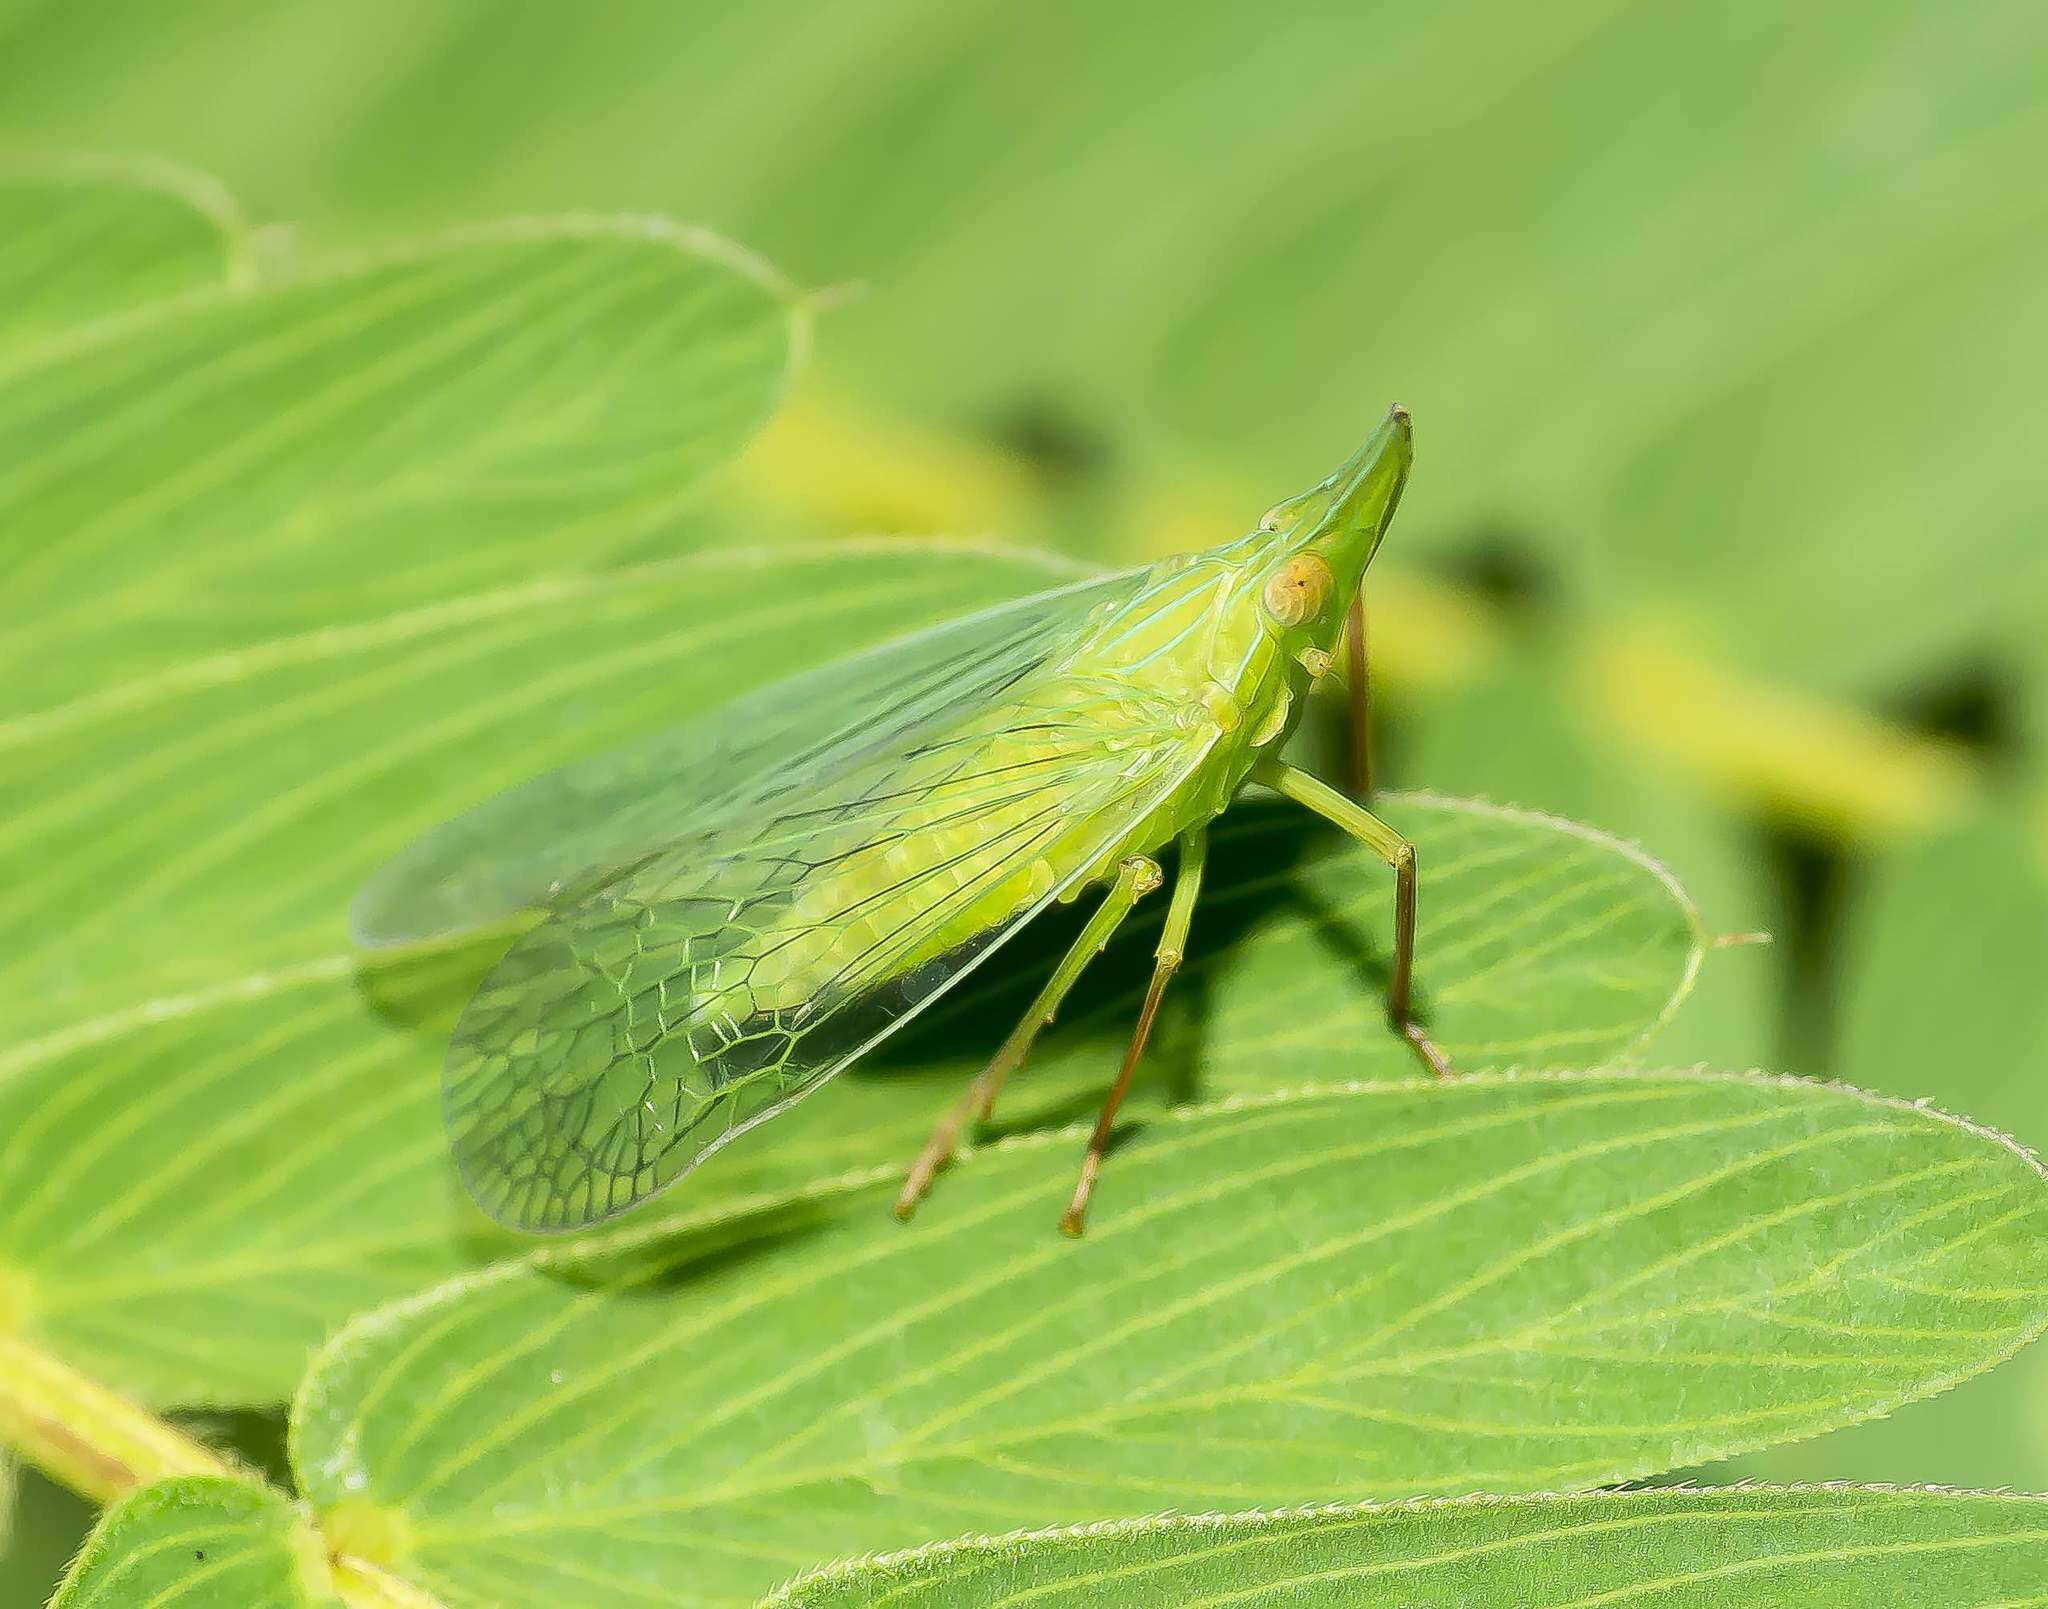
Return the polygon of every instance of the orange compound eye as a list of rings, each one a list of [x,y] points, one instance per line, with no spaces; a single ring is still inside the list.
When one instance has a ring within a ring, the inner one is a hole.
[[[1273,621],[1284,628],[1298,626],[1317,618],[1327,602],[1334,583],[1332,573],[1322,559],[1313,554],[1299,554],[1286,561],[1267,582],[1262,595],[1262,606]]]

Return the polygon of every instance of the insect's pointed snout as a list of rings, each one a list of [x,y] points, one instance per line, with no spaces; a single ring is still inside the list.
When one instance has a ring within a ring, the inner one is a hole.
[[[1355,591],[1397,508],[1413,459],[1413,427],[1407,408],[1395,403],[1369,439],[1329,481],[1329,502],[1311,537],[1311,545],[1327,560],[1336,580],[1340,597]]]

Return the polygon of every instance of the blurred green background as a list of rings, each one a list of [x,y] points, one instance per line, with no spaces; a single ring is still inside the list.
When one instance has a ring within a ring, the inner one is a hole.
[[[2048,341],[2048,12],[2038,4],[1819,0],[1812,4],[1032,4],[923,0],[713,5],[0,0],[0,150],[149,154],[215,174],[257,223],[272,263],[510,212],[655,211],[728,233],[827,295],[797,400],[725,486],[716,518],[758,533],[922,530],[1054,544],[1109,559],[1221,541],[1344,456],[1392,399],[1415,411],[1419,467],[1373,591],[1385,780],[1548,807],[1638,839],[1677,869],[1718,931],[1775,937],[1729,950],[1653,1052],[1660,1062],[1774,1066],[1933,1100],[2044,1145],[2048,1035],[2048,407],[2041,372]],[[1851,1478],[2048,1489],[2048,1359],[2033,1355],[1898,1417],[1698,1475]],[[87,1523],[83,1506],[25,1475],[0,1599],[35,1602]]]

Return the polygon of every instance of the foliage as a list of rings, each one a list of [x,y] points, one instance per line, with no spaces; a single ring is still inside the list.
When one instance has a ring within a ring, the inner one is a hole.
[[[923,1548],[824,1570],[792,1583],[770,1601],[781,1609],[827,1609],[886,1600],[902,1609],[951,1604],[1082,1606],[1114,1599],[1204,1607],[1258,1600],[1277,1591],[1305,1607],[1352,1605],[1394,1592],[1405,1609],[1456,1609],[1477,1602],[1555,1609],[1590,1602],[1651,1602],[1674,1609],[1722,1609],[1821,1601],[1851,1609],[1920,1604],[1986,1608],[2029,1600],[2048,1561],[2048,1515],[2040,1498],[1840,1487],[1792,1489],[1657,1490],[1567,1498],[1438,1500],[1386,1506],[1125,1522]]]
[[[189,1476],[165,1480],[137,1490],[110,1509],[70,1569],[51,1609],[114,1609],[145,1602],[166,1609],[328,1609],[340,1606],[320,1544],[292,1503],[260,1487],[220,1476]]]
[[[1074,574],[1074,561],[982,542],[816,538],[730,517],[760,482],[716,478],[780,403],[815,304],[718,238],[644,221],[560,216],[268,264],[214,188],[161,170],[66,162],[0,170],[0,283],[35,286],[0,326],[0,553],[19,620],[0,662],[0,1436],[112,1506],[56,1601],[287,1602],[361,1602],[740,1601],[825,1558],[1099,1518],[1116,1523],[1018,1541],[927,1549],[790,1588],[797,1601],[856,1601],[875,1584],[945,1594],[962,1567],[1019,1587],[1124,1569],[1197,1570],[1217,1593],[1469,1547],[1486,1568],[1634,1591],[1748,1559],[1774,1590],[1851,1559],[1970,1602],[2039,1575],[2041,1527],[2029,1502],[1874,1491],[1610,1496],[1153,1524],[1130,1515],[1607,1485],[1873,1418],[1997,1364],[2048,1325],[2040,1166],[1996,1134],[1912,1105],[1792,1079],[1634,1068],[1696,981],[1728,964],[1675,878],[1627,844],[1546,815],[1415,794],[1386,805],[1423,853],[1423,1004],[1464,1077],[1422,1085],[1375,1010],[1390,895],[1379,867],[1266,799],[1244,801],[1221,833],[1192,958],[1081,1246],[1051,1232],[1086,1115],[1128,1023],[1153,933],[1135,921],[1089,980],[1000,1115],[1004,1138],[962,1159],[908,1230],[884,1215],[894,1168],[1020,1005],[1061,938],[1046,932],[859,1075],[721,1160],[644,1222],[541,1252],[504,1237],[462,1201],[446,1167],[433,1083],[448,1020],[490,955],[476,946],[372,960],[347,949],[341,915],[361,877],[415,832],[514,779],[855,646]],[[1488,484],[1449,476],[1439,499],[1523,483],[1584,514],[1591,485],[1619,486],[1632,519],[1703,483],[1746,419],[1740,391],[1678,441],[1581,443],[1568,407]],[[1156,354],[1186,443],[1241,428],[1214,378],[1260,322],[1235,314],[1229,278]],[[290,1403],[294,1503],[146,1411]],[[1873,591],[1772,671],[1802,684],[1853,688],[1873,673],[1852,622],[1888,605]],[[1617,1580],[1601,1536],[1654,1515],[1657,1559]],[[1305,302],[1347,294],[1349,259],[1294,253]],[[1669,556],[1613,579],[1645,607],[1691,572]],[[1863,986],[1890,1002],[1912,997],[1879,939]],[[1269,445],[1320,427],[1307,399],[1261,422]],[[1749,508],[1699,499],[1697,518],[1755,539]],[[1573,72],[1625,73],[1648,44],[1624,39]],[[1428,1590],[1484,1595],[1486,1578],[1437,1561]],[[1236,48],[1227,29],[1175,34],[1189,60]],[[1957,612],[1935,607],[1905,652],[1934,653]],[[1444,404],[1465,442],[1490,438],[1477,400]],[[1837,220],[1852,237],[1892,194],[1887,178]],[[1685,816],[1711,865],[1727,865],[1717,826]],[[1620,333],[1590,384],[1628,380]],[[1512,677],[1487,694],[1541,730]],[[1991,256],[1986,290],[2034,305]]]
[[[1750,1078],[1564,1074],[1247,1098],[1176,1113],[1119,1150],[1081,1246],[1053,1234],[1079,1133],[1032,1135],[983,1153],[948,1179],[908,1234],[886,1214],[894,1176],[773,1201],[598,1259],[547,1256],[444,1287],[345,1329],[316,1361],[294,1405],[292,1461],[315,1508],[404,1541],[387,1563],[455,1604],[548,1604],[580,1590],[613,1602],[656,1587],[695,1601],[738,1601],[814,1557],[1083,1516],[1471,1489],[1535,1490],[1603,1485],[1878,1413],[2003,1356],[2048,1325],[2048,1290],[2036,1254],[2048,1207],[2039,1166],[1947,1119],[1806,1084]]]

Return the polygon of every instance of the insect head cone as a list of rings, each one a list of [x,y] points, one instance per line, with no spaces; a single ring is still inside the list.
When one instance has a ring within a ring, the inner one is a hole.
[[[1311,490],[1274,507],[1261,522],[1265,528],[1283,534],[1282,559],[1269,576],[1264,601],[1271,617],[1284,628],[1314,622],[1332,628],[1361,584],[1367,566],[1393,518],[1412,463],[1412,429],[1407,411],[1397,405],[1358,452],[1330,477]]]

